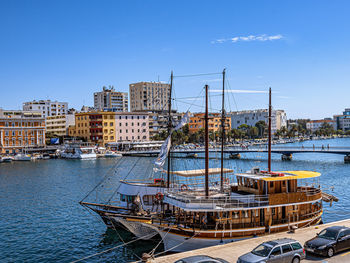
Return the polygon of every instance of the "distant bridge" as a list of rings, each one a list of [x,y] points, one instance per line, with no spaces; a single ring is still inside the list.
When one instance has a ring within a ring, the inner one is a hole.
[[[292,155],[298,153],[320,153],[337,154],[344,155],[344,162],[350,162],[350,147],[335,147],[321,146],[303,147],[305,146],[297,147],[292,147],[272,146],[271,153],[275,153],[282,154],[282,160],[292,160]],[[246,147],[228,147],[224,149],[224,153],[229,154],[231,158],[235,159],[239,159],[241,153],[268,152],[267,146],[250,146]],[[194,154],[202,153],[206,152],[204,148],[197,148],[193,149],[175,149],[170,152],[175,156],[190,157],[194,157]],[[125,156],[155,156],[159,154],[159,150],[146,150],[144,151],[130,151],[121,153]],[[209,153],[220,153],[220,148],[209,148]]]

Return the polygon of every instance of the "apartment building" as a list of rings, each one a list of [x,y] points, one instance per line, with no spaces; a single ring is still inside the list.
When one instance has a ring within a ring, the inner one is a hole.
[[[149,141],[149,118],[148,113],[136,112],[132,112],[128,113],[116,113],[115,117],[116,119],[116,141],[122,142],[123,141],[130,141],[134,142],[143,141]]]
[[[168,120],[169,116],[168,112],[162,111],[150,111],[149,113],[148,111],[149,119],[149,137],[152,139],[155,135],[168,130]],[[171,115],[173,126],[175,126],[179,123],[183,116],[183,113],[179,113],[175,111],[171,111]]]
[[[232,129],[237,129],[240,125],[245,124],[249,125],[250,126],[255,126],[256,123],[260,121],[264,121],[267,125],[268,123],[268,110],[266,109],[259,109],[257,110],[251,110],[231,112],[227,113],[227,116],[231,118],[231,121]],[[272,119],[271,120],[271,127],[272,133],[276,132],[277,130],[287,126],[287,118],[286,113],[282,110],[272,110],[271,115]]]
[[[68,114],[66,115],[50,116],[46,118],[46,133],[50,133],[55,135],[58,136],[64,136],[68,135],[68,127],[74,125],[75,123],[75,118],[74,114]]]
[[[68,111],[68,103],[66,102],[62,102],[47,100],[38,100],[40,101],[32,100],[34,101],[24,102],[23,105],[23,110],[26,111],[40,111],[43,117],[45,118],[51,116],[53,116],[66,115]]]
[[[337,130],[348,131],[350,130],[350,108],[346,108],[343,113],[342,115],[334,115],[333,120],[335,121],[335,125]]]
[[[41,112],[37,111],[4,110],[0,109],[0,153],[7,154],[21,152],[26,147],[30,147],[45,146],[45,118],[43,118]]]
[[[130,112],[141,111],[162,111],[168,109],[168,102],[170,94],[170,85],[165,83],[157,82],[140,82],[134,83],[129,85],[130,103]]]
[[[190,133],[194,133],[205,127],[204,125],[204,121],[205,113],[195,113],[190,118],[189,125],[189,129]],[[221,122],[221,114],[219,113],[209,113],[208,120],[209,132],[215,132],[219,131],[222,125]],[[231,118],[226,116],[225,121],[225,130],[230,130],[231,128]]]
[[[97,112],[91,112],[77,113],[75,116],[75,125],[68,126],[68,134],[73,137],[80,137],[85,139],[90,142],[96,143],[100,145],[104,145],[111,142],[128,141],[145,141],[149,140],[148,114],[139,112],[135,113],[127,112],[111,112],[99,111]]]
[[[116,92],[113,86],[109,86],[109,88],[103,87],[103,90],[100,92],[95,92],[94,95],[94,107],[96,110],[103,111],[123,112],[127,112],[128,110],[128,93],[126,92]]]
[[[330,124],[335,130],[336,128],[336,121],[329,119],[325,119],[321,120],[313,120],[306,123],[306,128],[314,132],[322,127],[325,123]]]

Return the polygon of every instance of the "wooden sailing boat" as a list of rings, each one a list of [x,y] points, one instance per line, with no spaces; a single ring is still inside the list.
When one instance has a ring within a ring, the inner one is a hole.
[[[170,158],[168,158],[168,168],[166,181],[160,179],[149,184],[128,182],[122,182],[119,191],[121,199],[125,201],[120,207],[114,207],[81,202],[81,204],[91,208],[103,218],[107,225],[122,226],[139,238],[147,239],[156,235],[160,235],[163,241],[165,250],[169,250],[177,252],[191,250],[271,233],[289,230],[292,226],[299,228],[319,223],[322,215],[322,194],[319,184],[311,185],[301,185],[302,180],[319,177],[320,173],[308,171],[287,171],[271,172],[271,88],[269,94],[269,138],[268,171],[262,171],[258,168],[254,168],[249,172],[236,174],[237,183],[231,183],[224,177],[234,172],[230,169],[224,168],[221,160],[221,167],[209,168],[208,88],[206,84],[205,137],[205,169],[170,171]],[[196,187],[183,184],[177,184],[170,179],[175,178],[188,179],[204,178],[204,182]],[[145,203],[144,200],[156,200],[159,208],[150,210]],[[222,120],[221,157],[223,157],[225,126]],[[220,186],[208,184],[215,175],[220,175]],[[224,106],[222,112],[222,119],[224,119]]]

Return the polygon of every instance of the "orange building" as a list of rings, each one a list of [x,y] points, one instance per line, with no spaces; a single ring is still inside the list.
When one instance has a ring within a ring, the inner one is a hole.
[[[204,119],[205,113],[195,113],[191,118],[190,116],[189,127],[189,131],[190,133],[194,133],[198,131],[203,128],[204,128]],[[221,126],[221,114],[219,113],[209,113],[209,120],[208,124],[209,128],[209,132],[218,132]],[[226,131],[231,129],[231,118],[227,117],[225,119],[225,129]]]
[[[5,154],[20,152],[26,147],[30,147],[45,146],[45,118],[42,117],[42,113],[33,111],[5,110],[0,109],[0,153]]]

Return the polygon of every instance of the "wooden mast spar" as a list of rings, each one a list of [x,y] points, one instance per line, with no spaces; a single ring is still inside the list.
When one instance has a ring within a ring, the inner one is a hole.
[[[223,168],[224,152],[225,131],[225,110],[224,105],[225,99],[224,95],[225,91],[225,70],[227,69],[224,69],[222,73],[223,74],[223,78],[222,97],[222,105],[221,124],[221,165],[220,184],[220,191],[222,192],[224,191],[223,187],[224,175]]]
[[[209,197],[209,182],[208,178],[209,174],[209,138],[208,115],[208,85],[205,85],[205,92],[206,96],[205,107],[205,196],[208,197]]]
[[[272,110],[271,99],[271,86],[269,89],[269,104],[268,121],[268,172],[271,172],[271,123],[272,119],[271,114]]]
[[[173,77],[173,71],[171,71],[171,77],[169,94],[168,107],[168,136],[171,136],[171,130],[172,126],[171,119],[171,113],[172,95]],[[167,178],[166,187],[169,188],[170,186],[170,173],[171,157],[171,153],[169,149],[169,151],[167,161]],[[170,140],[171,142],[171,139]]]

